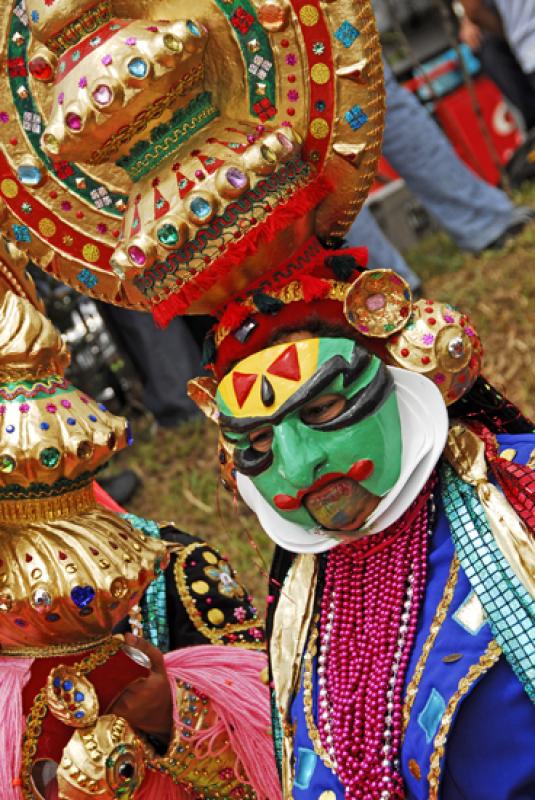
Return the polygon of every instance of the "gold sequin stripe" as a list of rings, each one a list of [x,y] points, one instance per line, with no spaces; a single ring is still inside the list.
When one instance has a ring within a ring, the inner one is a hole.
[[[454,695],[450,698],[434,741],[434,748],[430,761],[430,769],[428,774],[429,792],[428,800],[438,800],[441,774],[441,765],[450,728],[454,715],[459,704],[475,682],[497,662],[501,655],[501,649],[496,642],[492,640],[476,665],[472,665],[465,676],[459,681],[458,688]]]
[[[434,645],[437,636],[445,619],[452,601],[458,578],[459,568],[459,560],[456,554],[452,558],[449,574],[442,597],[437,607],[428,635],[407,690],[402,713],[402,736],[405,735],[412,709],[429,655]]]
[[[34,800],[35,796],[33,792],[32,779],[33,761],[37,752],[38,742],[42,732],[43,723],[48,711],[47,687],[45,686],[35,697],[26,721],[26,727],[22,744],[21,788],[24,800]],[[113,636],[96,650],[77,663],[72,667],[82,675],[86,675],[98,667],[104,664],[120,650],[123,641]]]
[[[22,500],[0,500],[0,522],[17,524],[28,522],[50,521],[67,516],[82,513],[96,506],[92,483],[74,491],[58,496],[39,498],[31,498]]]
[[[82,13],[78,18],[64,26],[61,31],[48,41],[47,46],[52,52],[59,56],[70,47],[79,42],[88,35],[110,20],[112,16],[112,5],[111,0],[102,0],[95,5]]]
[[[218,629],[207,624],[204,620],[192,596],[179,558],[177,558],[174,565],[174,576],[179,595],[186,610],[196,629],[214,644],[221,644],[222,639],[232,633],[243,633],[254,627],[261,627],[258,619],[252,619],[244,623],[228,624]],[[239,641],[234,643],[228,642],[229,646],[235,645],[257,650],[265,650],[265,642]],[[195,542],[181,550],[181,557],[184,563],[191,554],[198,548],[203,548],[203,544]]]
[[[122,145],[126,144],[136,135],[144,130],[150,121],[160,117],[169,107],[173,106],[177,98],[189,91],[192,87],[201,81],[204,75],[204,63],[196,65],[166,94],[159,98],[148,108],[137,115],[131,124],[121,129],[118,133],[113,135],[99,150],[93,152],[89,160],[90,164],[97,165],[110,161],[111,157]]]
[[[317,641],[319,633],[318,622],[319,624],[319,616],[316,616],[312,623],[309,641],[304,657],[303,693],[305,717],[308,733],[314,748],[315,753],[319,756],[324,764],[329,770],[334,771],[334,767],[327,752],[321,742],[321,738],[317,727],[315,723],[313,711],[313,660],[317,652]]]
[[[277,292],[265,292],[266,295],[282,301],[285,305],[304,300],[304,295],[303,288],[300,282],[296,280],[284,286]],[[326,280],[330,285],[329,291],[326,294],[324,299],[328,299],[343,302],[350,284],[331,280]],[[215,333],[215,343],[218,348],[224,339],[232,332],[230,328],[226,327],[219,327]],[[257,310],[252,298],[248,297],[242,304],[245,308],[251,308],[252,312],[256,312]]]
[[[110,640],[109,633],[105,636],[89,642],[82,643],[62,643],[39,647],[34,646],[22,647],[1,647],[0,656],[32,658],[37,659],[54,657],[66,655],[75,655],[92,650],[105,644]]]

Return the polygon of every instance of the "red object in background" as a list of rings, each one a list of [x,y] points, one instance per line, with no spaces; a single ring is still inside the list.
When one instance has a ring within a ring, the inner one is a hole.
[[[438,100],[435,105],[434,116],[462,161],[480,177],[493,185],[499,185],[500,175],[492,156],[471,103],[470,91],[463,85]],[[522,143],[523,137],[501,93],[494,83],[483,74],[473,79],[475,89],[483,116],[486,122],[501,163],[505,165]],[[378,173],[372,189],[372,193],[400,177],[383,156],[379,164]],[[421,84],[414,79],[405,84],[406,88],[417,88]],[[450,67],[452,62],[445,62],[445,66]]]
[[[472,107],[469,90],[463,86],[438,101],[434,111],[436,118],[460,157],[474,172],[489,183],[496,185],[500,182],[500,174],[495,164],[475,113]],[[484,75],[474,79],[474,86],[484,118],[486,122],[499,158],[502,164],[506,164],[514,152],[522,143],[522,135],[500,92],[494,83]]]

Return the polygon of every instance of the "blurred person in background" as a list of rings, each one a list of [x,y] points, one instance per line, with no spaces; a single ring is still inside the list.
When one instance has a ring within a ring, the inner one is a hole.
[[[386,119],[382,153],[424,207],[449,234],[461,249],[476,253],[503,246],[510,238],[518,234],[535,215],[532,209],[514,205],[506,193],[481,180],[460,160],[449,141],[429,114],[412,93],[401,87],[388,64],[385,61]],[[388,267],[395,270],[407,280],[414,292],[420,289],[420,279],[410,268],[402,255],[384,235],[368,207],[364,207],[346,237],[348,247],[367,246],[370,253],[370,268]]]
[[[165,429],[175,427],[198,416],[197,408],[187,395],[186,388],[187,382],[198,374],[201,358],[199,346],[183,319],[176,318],[164,329],[159,329],[150,315],[101,303],[101,311],[119,346],[127,355],[135,369],[143,387],[143,404],[153,415],[157,424]]]
[[[496,3],[491,0],[483,1],[463,0],[454,4],[455,10],[461,16],[459,35],[461,40],[475,52],[480,60],[485,71],[512,105],[516,108],[522,117],[525,129],[528,131],[535,127],[535,86],[520,62],[520,51],[516,55],[512,48],[512,39],[506,38],[502,19],[498,13]],[[532,20],[527,19],[527,25],[524,31],[527,43],[527,52],[523,59],[524,65],[532,64],[527,69],[535,70],[535,25]],[[531,7],[531,14],[534,15],[535,3],[521,3]],[[509,8],[511,0],[501,6]]]
[[[503,37],[507,40],[530,84],[535,90],[535,0],[487,0],[461,0],[467,16],[471,22],[480,27],[483,31]]]

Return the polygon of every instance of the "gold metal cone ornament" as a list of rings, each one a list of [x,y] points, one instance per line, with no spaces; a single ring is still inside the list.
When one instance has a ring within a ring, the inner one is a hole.
[[[54,499],[84,487],[90,483],[96,470],[107,462],[115,452],[128,444],[130,435],[127,421],[121,417],[115,417],[71,384],[62,374],[70,359],[64,342],[50,321],[36,310],[28,301],[8,292],[0,304],[1,329],[0,334],[0,519],[15,521],[25,518],[24,501],[33,501],[32,509],[28,508],[29,519],[39,518],[39,507],[47,508],[46,515],[52,514]],[[63,514],[66,507],[61,502],[57,512]]]
[[[0,645],[4,654],[36,653],[41,656],[76,650],[109,637],[113,628],[139,599],[147,584],[167,565],[165,543],[147,537],[122,518],[96,505],[92,484],[96,471],[109,460],[115,451],[128,445],[130,436],[126,419],[114,416],[69,383],[63,375],[69,357],[59,332],[29,301],[7,292],[0,304],[0,550]]]
[[[25,13],[17,2],[7,2],[0,12],[3,54],[0,171],[0,199],[3,204],[3,230],[41,266],[84,293],[126,306],[151,309],[162,323],[176,314],[212,311],[315,234],[327,240],[344,235],[362,203],[373,178],[380,148],[383,120],[382,63],[370,0],[330,2],[291,0],[199,0],[194,9],[184,0],[82,3],[60,0],[48,6],[39,0],[28,0]]]

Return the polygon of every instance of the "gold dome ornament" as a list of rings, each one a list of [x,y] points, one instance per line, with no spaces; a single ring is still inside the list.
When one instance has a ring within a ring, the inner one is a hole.
[[[69,383],[63,375],[69,358],[63,340],[52,324],[27,301],[7,291],[0,305],[0,313],[3,323],[0,333],[0,640],[3,653],[31,652],[37,656],[58,652],[75,651],[109,637],[113,628],[139,599],[147,585],[167,564],[165,545],[134,529],[127,521],[96,505],[92,485],[95,474],[117,450],[127,446],[131,437],[126,419],[114,416]]]
[[[411,313],[412,299],[410,288],[406,281],[396,273],[390,270],[374,270],[369,272],[365,272],[355,281],[346,294],[344,304],[344,313],[349,322],[363,335],[367,337],[388,338],[395,332],[404,328]]]
[[[59,0],[48,6],[39,0],[28,0],[27,17],[13,13],[14,0],[0,12],[0,21],[7,33],[4,46],[8,67],[1,77],[6,119],[0,135],[18,143],[0,156],[0,198],[6,203],[4,230],[24,247],[40,265],[83,292],[115,303],[151,309],[161,323],[176,314],[213,310],[263,272],[268,262],[280,261],[315,233],[325,239],[343,236],[371,185],[380,147],[383,118],[382,65],[370,0],[326,4],[246,0],[237,7],[222,0],[199,0],[193,16],[186,0],[135,3],[128,0],[91,3]],[[22,83],[27,96],[23,103],[17,91]],[[21,169],[29,155],[38,162]]]
[[[65,344],[51,322],[26,301],[8,291],[0,305],[0,316],[3,322],[0,337],[0,520],[18,522],[25,518],[24,504],[13,515],[10,501],[27,500],[37,503],[67,494],[73,489],[80,489],[90,484],[96,470],[107,462],[113,453],[129,444],[130,434],[127,420],[109,414],[104,407],[77,390],[63,375],[70,359]],[[39,519],[32,512],[29,519]]]
[[[432,380],[441,392],[447,405],[454,403],[469,391],[480,373],[483,356],[483,349],[481,341],[468,316],[449,305],[435,301],[419,299],[413,306],[412,314],[404,328],[387,342],[388,359],[393,365],[419,372]]]

